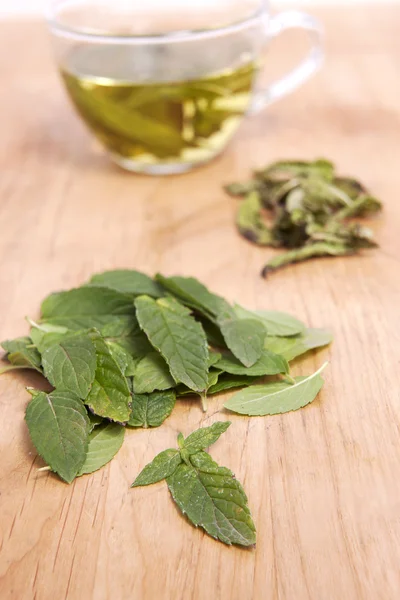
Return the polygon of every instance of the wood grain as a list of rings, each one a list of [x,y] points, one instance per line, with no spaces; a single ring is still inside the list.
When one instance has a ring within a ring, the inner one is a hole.
[[[181,177],[151,178],[129,175],[112,166],[97,149],[67,102],[53,65],[50,44],[42,25],[6,23],[0,26],[0,113],[2,117],[0,152],[0,339],[26,333],[24,315],[37,316],[40,300],[51,291],[79,285],[93,272],[114,267],[133,267],[149,272],[194,274],[219,293],[251,308],[284,309],[314,325],[333,328],[335,345],[295,366],[296,373],[308,373],[328,357],[325,387],[318,400],[303,410],[282,416],[248,419],[222,412],[223,397],[210,402],[210,412],[204,416],[197,403],[182,402],[161,429],[129,432],[117,458],[107,468],[67,486],[50,474],[36,472],[42,464],[30,442],[23,419],[28,398],[23,385],[40,385],[39,377],[25,372],[0,377],[1,428],[0,433],[0,599],[5,600],[108,600],[170,600],[395,600],[400,590],[400,368],[400,236],[399,155],[400,140],[399,7],[315,10],[326,23],[328,60],[320,75],[294,95],[246,122],[235,141],[220,159],[200,170]],[[265,282],[257,275],[270,253],[240,240],[232,224],[236,204],[220,190],[223,182],[247,176],[250,169],[281,157],[314,157],[322,154],[333,159],[344,173],[358,175],[385,203],[385,215],[373,223],[382,248],[355,258],[321,260],[285,270]],[[211,451],[214,458],[232,469],[244,484],[258,529],[256,550],[229,549],[188,525],[176,510],[163,484],[131,491],[128,487],[139,470],[159,451],[174,444],[178,430],[186,434],[199,425],[230,417],[234,424]],[[288,37],[271,50],[274,68],[281,69],[294,55]]]

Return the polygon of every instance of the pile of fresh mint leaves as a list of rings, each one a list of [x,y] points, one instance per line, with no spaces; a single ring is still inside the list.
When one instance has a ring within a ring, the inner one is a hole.
[[[134,270],[114,270],[95,275],[82,287],[51,294],[42,302],[40,319],[36,322],[28,319],[31,326],[29,336],[2,342],[9,364],[1,372],[29,368],[41,373],[53,388],[51,392],[28,388],[32,397],[26,411],[26,420],[32,441],[47,467],[69,483],[79,476],[96,471],[110,461],[119,450],[128,429],[160,426],[173,410],[177,399],[188,396],[198,397],[206,411],[207,402],[214,394],[241,387],[224,405],[230,412],[253,416],[271,415],[298,409],[313,401],[323,385],[321,374],[324,365],[313,374],[292,378],[288,362],[312,349],[331,343],[331,332],[321,329],[311,329],[289,314],[275,311],[251,311],[212,293],[195,278],[156,275],[154,279]],[[185,439],[179,434],[178,449],[169,449],[158,455],[137,477],[132,487],[146,485],[165,479],[176,503],[194,524],[202,527],[212,536],[228,544],[252,545],[255,541],[255,530],[243,488],[229,469],[217,465],[205,451],[229,426],[230,422],[218,422],[194,432]]]
[[[239,232],[247,239],[258,245],[276,248],[285,248],[287,251],[271,259],[261,272],[263,276],[291,264],[318,257],[352,255],[364,248],[376,247],[372,231],[355,219],[363,218],[378,212],[383,208],[381,202],[371,195],[359,181],[353,178],[340,176],[336,173],[334,164],[326,159],[318,159],[310,162],[294,160],[279,161],[255,172],[250,182],[228,184],[225,189],[230,195],[243,198],[237,213],[236,222]]]

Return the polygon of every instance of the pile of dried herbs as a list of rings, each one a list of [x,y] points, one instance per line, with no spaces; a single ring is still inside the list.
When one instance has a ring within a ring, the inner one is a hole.
[[[297,161],[282,161],[274,163],[264,169],[255,172],[251,181],[243,183],[233,183],[225,187],[230,196],[244,197],[237,212],[237,226],[241,234],[247,239],[259,245],[277,248],[286,248],[288,251],[275,257],[263,268],[263,276],[287,265],[300,262],[314,257],[351,255],[362,249],[377,246],[371,230],[354,219],[368,216],[380,211],[382,207],[380,201],[373,197],[363,185],[353,178],[338,176],[332,163],[322,158],[313,162]]]
[[[236,304],[232,305],[192,277],[165,277],[159,274],[153,279],[138,271],[118,270],[95,275],[82,287],[49,295],[42,303],[40,321],[31,321],[29,336],[2,342],[9,364],[1,372],[32,368],[43,376],[43,390],[28,388],[32,397],[26,409],[26,420],[32,441],[47,467],[69,484],[77,477],[96,471],[109,462],[122,446],[126,430],[159,426],[169,417],[178,398],[190,396],[201,400],[204,409],[213,395],[235,388],[242,388],[228,399],[224,406],[233,413],[254,416],[272,415],[298,409],[313,401],[323,385],[321,374],[326,364],[307,376],[291,377],[289,364],[294,358],[330,343],[332,338],[330,331],[309,328],[291,315],[275,311],[250,311]],[[252,545],[255,541],[255,530],[243,488],[228,468],[218,466],[205,451],[230,426],[229,422],[218,422],[192,433],[185,439],[178,435],[178,448],[162,451],[135,479],[133,487],[154,483],[165,479],[175,502],[194,524],[202,527],[212,536],[228,544]]]

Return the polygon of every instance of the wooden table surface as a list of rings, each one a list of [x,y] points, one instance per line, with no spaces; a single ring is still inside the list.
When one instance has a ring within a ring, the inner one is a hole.
[[[152,178],[125,173],[112,166],[98,150],[70,106],[57,77],[44,25],[3,23],[0,28],[1,116],[0,157],[0,339],[26,333],[25,315],[36,316],[41,298],[51,291],[79,285],[93,272],[118,267],[198,276],[212,289],[251,308],[283,308],[314,326],[331,327],[336,338],[332,347],[296,365],[295,371],[307,373],[329,358],[325,388],[316,401],[306,409],[280,416],[250,419],[221,412],[224,397],[211,401],[209,413],[204,415],[197,403],[181,402],[161,429],[129,431],[117,459],[94,475],[82,477],[68,487],[51,474],[36,472],[43,464],[30,442],[23,417],[28,398],[23,386],[40,384],[39,377],[25,371],[0,377],[1,430],[0,435],[0,599],[5,600],[126,600],[204,600],[394,600],[400,593],[400,151],[399,7],[315,10],[326,24],[328,58],[322,73],[294,95],[246,122],[226,154],[208,166],[180,177]],[[250,169],[281,157],[310,158],[321,155],[334,159],[343,173],[358,175],[385,203],[385,214],[373,223],[382,247],[356,258],[322,260],[287,269],[265,281],[258,274],[271,251],[256,249],[238,236],[233,225],[235,202],[221,192],[222,183],[248,175]],[[131,491],[128,487],[138,472],[156,453],[174,444],[178,430],[186,434],[198,426],[229,417],[234,424],[210,452],[216,460],[232,469],[245,486],[258,531],[257,549],[228,548],[187,524],[172,503],[164,483]],[[279,53],[277,44],[270,54],[278,68],[289,62],[290,48]]]

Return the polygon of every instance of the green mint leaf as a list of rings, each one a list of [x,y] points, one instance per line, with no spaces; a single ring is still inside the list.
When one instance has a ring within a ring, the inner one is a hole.
[[[134,361],[142,358],[154,350],[147,337],[143,332],[140,327],[136,317],[132,315],[128,317],[120,317],[109,322],[101,328],[100,332],[107,342],[117,343],[125,349],[131,356]]]
[[[130,294],[136,296],[143,295],[147,295],[151,297],[157,298],[163,295],[162,289],[153,279],[141,272],[133,270],[112,270],[97,274],[92,276],[89,283],[92,285],[111,288],[119,292]]]
[[[227,348],[226,343],[222,335],[218,326],[212,322],[206,319],[201,319],[201,323],[206,335],[209,345],[216,348]]]
[[[51,468],[56,473],[69,484],[76,477],[85,461],[88,446],[89,428],[89,420],[84,406],[81,400],[73,393],[55,391],[49,394],[42,392],[36,395],[28,405],[26,412],[26,420],[31,438],[39,454]]]
[[[44,334],[49,333],[56,333],[64,335],[68,333],[68,329],[66,327],[49,324],[43,323],[38,323],[28,317],[26,317],[27,322],[29,323],[32,329],[36,329]]]
[[[211,369],[208,374],[207,392],[208,394],[208,390],[218,382],[218,379],[221,373],[221,370]]]
[[[131,376],[127,376],[126,379],[131,396],[133,393],[133,377]]]
[[[318,329],[308,328],[300,336],[284,338],[282,337],[267,337],[265,341],[265,348],[282,356],[288,361],[290,361],[297,357],[302,355],[311,350],[326,346],[332,342],[333,338],[332,334],[330,331],[323,329]]]
[[[183,277],[177,276],[171,277],[167,277],[157,274],[155,278],[166,290],[177,298],[186,305],[202,314],[206,317],[212,319],[218,315],[222,310],[226,310],[230,308],[229,304],[221,297],[212,293],[201,283],[196,279],[192,277]]]
[[[123,346],[116,342],[106,340],[106,343],[110,351],[113,358],[119,365],[123,373],[126,377],[130,377],[134,375],[136,362],[128,350]]]
[[[262,354],[265,339],[267,332],[261,323],[255,319],[228,319],[222,318],[219,322],[221,332],[229,349],[240,362],[247,367],[254,365],[260,358]]]
[[[41,321],[42,324],[55,324],[62,323],[69,331],[85,331],[96,328],[106,338],[110,327],[112,331],[115,325],[120,328],[121,322],[126,323],[128,316],[126,315],[107,315],[80,315],[56,317],[46,320]],[[62,336],[57,339],[54,334],[48,334],[50,340],[52,335],[55,341],[59,341]],[[47,335],[44,342],[47,342]]]
[[[45,350],[42,356],[42,361],[44,373],[49,382],[59,391],[69,391],[75,393],[79,398],[84,399],[87,397],[95,376],[96,368],[96,350],[91,340],[88,335],[76,335],[63,340],[58,344],[52,346]]]
[[[110,461],[117,453],[121,447],[124,439],[125,432],[125,428],[119,424],[106,422],[98,426],[90,433],[88,447],[85,461],[78,474],[78,476],[91,473],[98,470]]]
[[[257,380],[261,377],[257,376],[232,375],[227,373],[219,376],[218,381],[207,390],[208,395],[211,395],[223,392],[232,389],[240,387],[246,387],[253,384]]]
[[[21,337],[13,340],[7,340],[1,343],[1,345],[6,352],[8,361],[14,366],[24,368],[33,369],[41,373],[41,357],[37,349],[33,345],[31,338],[27,337]]]
[[[67,335],[71,335],[72,332],[65,327],[53,325],[42,324],[38,324],[28,318],[28,322],[31,324],[30,337],[34,345],[42,355],[46,348],[57,343]]]
[[[178,443],[180,450],[169,449],[157,455],[153,461],[145,467],[131,486],[150,485],[166,478],[173,499],[184,514],[197,526],[202,526],[209,535],[228,544],[251,545],[255,543],[255,527],[247,503],[247,497],[242,487],[229,469],[218,466],[202,448],[206,447],[217,440],[230,424],[221,422],[194,432],[184,440],[182,434],[178,434]]]
[[[206,452],[199,452],[190,457],[191,466],[181,463],[167,479],[167,483],[173,499],[181,510],[195,526],[201,526],[211,536],[229,545],[234,544],[246,546],[253,545],[256,540],[255,528],[247,502],[247,497],[241,485],[235,478],[232,472],[228,468],[218,466]]]
[[[142,470],[133,483],[131,487],[135,487],[153,484],[158,482],[172,475],[182,461],[179,451],[174,449],[167,449],[156,456],[151,463],[150,463]]]
[[[183,447],[188,453],[190,455],[205,449],[216,442],[219,438],[228,428],[231,424],[230,420],[225,422],[217,422],[210,426],[209,427],[201,428],[191,434],[184,440]]]
[[[171,298],[154,300],[147,296],[140,296],[135,301],[138,321],[151,343],[162,355],[168,364],[171,374],[175,381],[183,383],[195,391],[202,391],[207,387],[208,364],[208,348],[205,334],[200,324],[190,315],[190,311]]]
[[[234,394],[224,405],[224,407],[234,412],[251,416],[260,416],[278,414],[299,409],[305,406],[313,401],[323,386],[324,381],[320,374],[327,364],[326,362],[320,369],[310,376],[304,377],[297,377],[294,379],[295,383],[280,382],[251,386]]]
[[[235,358],[232,354],[224,353],[221,360],[216,363],[215,367],[233,375],[259,376],[274,375],[284,373],[288,373],[289,369],[286,359],[282,356],[265,349],[262,352],[261,357],[250,367],[243,366],[240,361]]]
[[[134,391],[138,394],[143,394],[150,393],[156,390],[166,390],[175,387],[175,382],[171,375],[167,364],[163,357],[157,352],[151,352],[137,363],[134,374]]]
[[[76,330],[95,327],[100,329],[115,317],[133,314],[132,300],[130,296],[108,288],[89,286],[52,294],[45,299],[41,306],[42,320],[47,324],[59,325]]]
[[[209,368],[212,368],[222,357],[222,355],[220,353],[213,350],[210,350],[209,353],[209,359],[208,364]]]
[[[98,333],[92,333],[91,338],[96,350],[96,369],[95,378],[88,396],[85,402],[97,415],[119,422],[127,422],[130,416],[130,404],[131,400],[130,391],[125,377],[118,363],[113,357],[106,343]]]
[[[304,324],[294,317],[286,313],[278,311],[263,311],[265,310],[250,311],[235,303],[234,309],[237,316],[244,319],[249,318],[256,319],[264,325],[269,336],[293,336],[304,332],[305,328]]]
[[[168,391],[156,392],[149,394],[134,394],[132,400],[132,410],[128,425],[135,427],[159,427],[171,413],[175,405],[176,396],[174,391],[170,390]]]
[[[103,418],[97,415],[96,415],[90,411],[88,411],[88,416],[90,424],[89,430],[90,434],[93,430],[95,428],[104,422]]]

